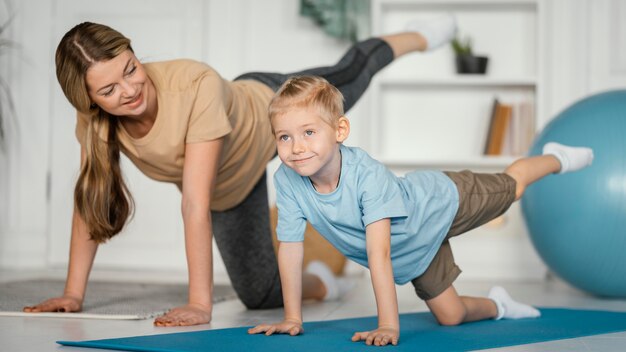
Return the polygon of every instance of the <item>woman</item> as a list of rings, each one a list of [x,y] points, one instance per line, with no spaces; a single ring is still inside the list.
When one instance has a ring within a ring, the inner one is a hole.
[[[106,25],[85,22],[74,27],[62,38],[56,53],[57,78],[68,100],[77,110],[76,134],[81,146],[81,170],[76,186],[68,274],[63,296],[47,300],[34,306],[23,308],[27,312],[61,311],[68,312],[81,310],[88,278],[98,245],[120,232],[132,212],[132,199],[122,177],[119,162],[120,150],[145,174],[154,179],[177,184],[182,193],[182,212],[189,277],[189,303],[154,319],[157,326],[181,326],[207,323],[211,321],[213,276],[212,259],[212,239],[214,235],[233,286],[242,302],[250,309],[282,306],[280,279],[270,231],[265,171],[267,162],[275,156],[275,147],[267,113],[268,104],[274,92],[289,76],[305,74],[322,76],[339,88],[345,97],[345,111],[352,107],[367,87],[371,77],[395,58],[413,51],[433,49],[447,42],[455,31],[454,18],[447,16],[438,19],[413,23],[412,31],[368,40],[354,45],[336,66],[312,69],[291,74],[253,73],[242,75],[232,82],[223,79],[209,66],[189,59],[143,64],[134,55],[129,39]],[[304,275],[302,297],[323,299],[332,288],[318,276]]]

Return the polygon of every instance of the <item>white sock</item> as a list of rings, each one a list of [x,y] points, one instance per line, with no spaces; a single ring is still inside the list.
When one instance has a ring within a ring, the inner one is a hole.
[[[562,174],[568,172],[576,171],[591,165],[594,157],[592,148],[584,147],[572,147],[553,142],[550,142],[544,145],[543,150],[543,155],[553,155],[558,159],[561,165],[561,169],[558,174]]]
[[[488,297],[494,301],[498,310],[498,314],[495,320],[506,319],[537,318],[541,315],[540,311],[533,307],[513,300],[504,288],[499,286],[495,286],[490,291]]]
[[[336,277],[327,265],[321,261],[316,260],[309,263],[305,271],[310,274],[317,276],[323,283],[326,289],[326,294],[323,300],[327,301],[339,299],[352,288],[353,284],[350,280],[343,278]]]
[[[447,43],[455,36],[457,29],[456,18],[451,14],[447,13],[447,14],[433,18],[423,19],[416,19],[409,22],[406,26],[407,31],[417,32],[425,38],[427,42],[427,47],[426,51],[431,51]]]

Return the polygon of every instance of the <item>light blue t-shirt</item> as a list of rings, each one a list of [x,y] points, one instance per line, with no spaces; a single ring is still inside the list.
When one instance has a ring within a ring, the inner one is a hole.
[[[383,165],[358,148],[340,145],[342,161],[339,185],[332,193],[322,194],[316,191],[308,177],[303,177],[283,164],[275,173],[274,178],[277,195],[278,218],[277,233],[279,241],[290,242],[303,241],[306,221],[310,222],[315,229],[348,258],[368,268],[365,226],[386,217],[391,219],[391,257],[395,283],[404,284],[421,275],[428,267],[450,227],[458,208],[458,192],[453,181],[441,172],[429,171],[417,171],[398,178]]]

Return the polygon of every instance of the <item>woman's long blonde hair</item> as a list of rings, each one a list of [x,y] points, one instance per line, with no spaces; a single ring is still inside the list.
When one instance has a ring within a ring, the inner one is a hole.
[[[67,32],[58,45],[56,53],[56,75],[63,92],[71,104],[80,112],[90,116],[84,143],[86,153],[75,188],[74,195],[75,206],[88,228],[91,239],[99,243],[103,243],[120,232],[133,212],[134,204],[132,197],[123,179],[120,167],[120,147],[116,132],[119,118],[109,114],[90,101],[86,80],[86,72],[94,63],[111,60],[126,50],[132,50],[129,39],[108,26],[86,22],[77,25]],[[100,138],[100,134],[107,135],[107,141]]]

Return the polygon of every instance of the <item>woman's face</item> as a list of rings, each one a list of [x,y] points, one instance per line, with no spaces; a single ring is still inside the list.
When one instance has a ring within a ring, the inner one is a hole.
[[[114,58],[107,61],[96,62],[86,71],[86,81],[89,95],[92,101],[108,113],[116,116],[139,117],[146,112],[149,100],[154,99],[152,85],[141,64],[131,50],[126,50]]]

